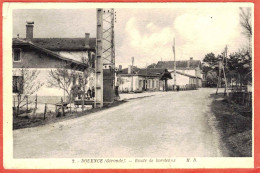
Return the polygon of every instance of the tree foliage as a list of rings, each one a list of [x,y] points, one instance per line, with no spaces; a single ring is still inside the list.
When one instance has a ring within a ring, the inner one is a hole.
[[[217,66],[218,62],[218,60],[214,53],[211,52],[211,53],[206,54],[203,60],[203,63],[206,65],[212,67],[210,68],[215,68]]]
[[[237,52],[230,55],[228,59],[228,72],[234,77],[239,79],[239,83],[243,84],[247,84],[252,82],[252,59],[248,52],[245,53]]]
[[[240,24],[244,31],[243,33],[248,36],[251,37],[252,35],[252,26],[251,17],[252,19],[251,9],[250,7],[244,8],[240,7]]]
[[[214,71],[209,71],[206,75],[206,79],[208,83],[212,84],[216,84],[218,79],[217,73]]]
[[[226,76],[231,79],[231,78],[236,80],[240,85],[245,85],[249,83],[252,83],[252,59],[248,51],[242,51],[240,52],[236,52],[229,55],[229,57],[223,61],[223,63],[225,70]],[[203,60],[203,68],[202,66],[203,71],[206,75],[206,79],[208,83],[212,83],[217,82],[217,77],[219,74],[218,59],[223,59],[224,55],[217,55],[217,57],[212,53],[208,53],[210,54],[206,54],[204,59]],[[223,72],[221,75],[222,79],[223,77]]]
[[[147,66],[148,69],[155,68],[156,67],[156,63],[153,63]]]
[[[71,70],[66,66],[63,65],[63,66],[58,67],[54,70],[52,70],[49,72],[48,87],[54,87],[59,88],[63,90],[69,95],[70,95],[70,89],[72,84],[75,79],[76,81],[77,73],[76,75],[75,70]]]
[[[85,92],[85,87],[88,82],[88,77],[92,71],[94,69],[88,68],[83,71],[79,71],[80,68],[77,66],[72,67],[72,65],[70,64],[65,64],[58,66],[56,69],[49,71],[48,87],[55,87],[61,89],[69,96],[69,100],[67,101],[71,102],[73,100],[72,96],[81,93],[79,94],[84,94]]]
[[[16,115],[19,115],[20,111],[22,108],[22,107],[26,105],[26,103],[24,103],[26,99],[27,98],[37,92],[44,84],[44,83],[39,80],[36,80],[40,72],[38,70],[34,69],[34,70],[26,68],[27,67],[21,67],[23,68],[19,69],[18,70],[19,75],[20,73],[19,80],[17,80],[15,84],[13,81],[13,88],[16,87],[18,87],[17,91],[16,89],[17,102],[16,111]],[[17,86],[14,86],[15,85]]]

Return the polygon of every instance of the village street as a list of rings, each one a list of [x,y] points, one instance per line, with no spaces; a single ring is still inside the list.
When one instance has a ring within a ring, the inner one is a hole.
[[[190,157],[205,157],[203,156],[214,157],[227,156],[225,149],[221,144],[219,134],[216,125],[216,120],[210,110],[210,105],[212,101],[209,97],[216,89],[204,88],[198,90],[174,92],[160,92],[151,97],[136,99],[112,108],[85,116],[53,124],[32,128],[14,130],[14,158],[52,158],[54,155],[56,158],[95,157]]]

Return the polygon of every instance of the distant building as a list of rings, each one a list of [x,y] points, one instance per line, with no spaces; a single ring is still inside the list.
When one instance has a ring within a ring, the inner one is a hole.
[[[176,85],[178,85],[182,87],[190,85],[196,85],[196,87],[201,87],[202,85],[202,75],[201,71],[202,71],[201,61],[199,60],[193,60],[192,56],[189,60],[181,61],[176,61]],[[174,61],[160,61],[156,64],[155,68],[161,68],[168,69],[170,73],[171,71],[172,76],[174,76]],[[174,83],[174,79],[168,81],[169,86],[172,86],[173,88]]]
[[[146,68],[141,69],[134,66],[130,66],[127,68],[123,69],[119,69],[117,73],[117,84],[119,87],[119,91],[122,92],[129,92],[134,91],[132,92],[145,91],[157,91],[165,89],[165,84],[167,87],[167,80],[172,78],[170,73],[169,73],[167,69],[154,69]]]

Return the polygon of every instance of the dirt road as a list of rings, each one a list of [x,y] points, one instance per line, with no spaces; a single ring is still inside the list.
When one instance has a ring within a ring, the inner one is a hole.
[[[133,100],[113,108],[78,118],[34,128],[21,129],[14,131],[14,158],[40,158],[103,157],[202,157],[215,157],[226,156],[225,148],[221,145],[214,115],[210,112],[210,105],[212,101],[208,96],[216,90],[210,89],[199,89],[201,90],[174,92],[163,92],[151,97]]]

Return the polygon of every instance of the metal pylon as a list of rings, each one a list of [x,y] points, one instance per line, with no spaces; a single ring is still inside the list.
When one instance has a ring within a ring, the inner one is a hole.
[[[115,60],[114,31],[115,13],[113,8],[111,9],[106,9],[98,8],[97,11],[97,39],[96,46],[97,44],[96,53],[96,71],[96,99],[95,106],[97,102],[102,108],[104,101],[104,85],[103,87],[104,81],[104,69],[109,69],[111,73],[111,77],[113,81],[113,85],[112,87],[111,94],[115,94],[113,90],[115,85]]]
[[[113,8],[111,9],[103,9],[103,36],[102,40],[103,60],[103,64],[105,69],[114,69],[115,67],[115,55],[114,36],[114,31],[115,13]]]

